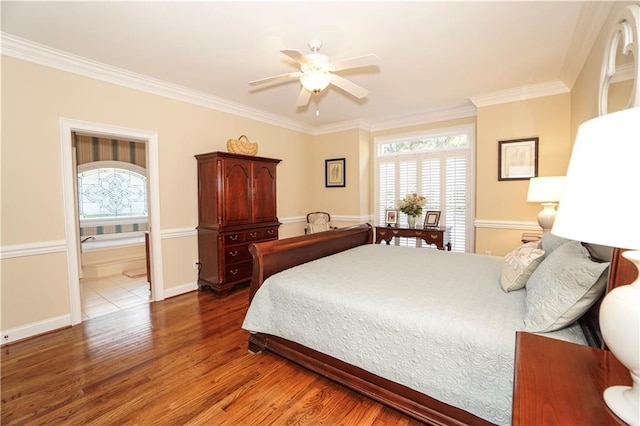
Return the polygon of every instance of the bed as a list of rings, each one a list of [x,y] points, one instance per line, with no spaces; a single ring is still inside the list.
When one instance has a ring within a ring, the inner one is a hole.
[[[310,235],[250,245],[254,261],[249,310],[242,327],[251,332],[248,351],[255,353],[268,350],[420,420],[432,424],[510,424],[515,331],[543,331],[547,336],[581,344],[602,345],[597,324],[597,304],[610,277],[626,277],[626,272],[618,273],[620,261],[612,261],[612,273],[608,273],[609,262],[591,262],[583,267],[592,269],[594,284],[589,288],[592,307],[576,321],[563,315],[560,322],[550,327],[548,318],[531,308],[534,290],[516,289],[505,291],[500,282],[505,261],[499,257],[372,244],[373,228],[367,224]],[[560,257],[565,250],[581,250],[578,242],[551,238],[545,247],[558,253],[543,258],[529,279],[546,283],[554,279],[544,275],[543,263]]]

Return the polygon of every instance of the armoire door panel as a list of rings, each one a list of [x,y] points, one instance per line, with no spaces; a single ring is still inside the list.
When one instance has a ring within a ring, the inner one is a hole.
[[[224,195],[222,199],[223,204],[222,208],[224,213],[222,220],[224,225],[231,225],[250,224],[252,220],[251,164],[245,161],[228,160],[225,164],[224,187]]]
[[[253,218],[254,222],[270,222],[277,221],[276,188],[276,164],[254,164],[253,189],[254,193],[253,208]]]

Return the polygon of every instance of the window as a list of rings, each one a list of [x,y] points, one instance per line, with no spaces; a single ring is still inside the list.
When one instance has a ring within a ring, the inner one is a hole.
[[[474,172],[473,173],[475,137],[473,125],[469,125],[409,135],[399,135],[381,138],[376,138],[376,199],[375,213],[378,224],[385,224],[385,211],[397,208],[397,202],[407,194],[415,192],[426,197],[427,203],[423,211],[422,221],[427,210],[441,210],[440,226],[450,227],[452,250],[463,252],[473,250]],[[398,244],[414,246],[423,244],[415,239],[401,239]],[[399,223],[406,226],[408,221],[405,214],[399,214]]]
[[[92,228],[100,234],[109,232],[104,228],[112,228],[114,233],[145,230],[148,219],[147,192],[147,179],[143,168],[129,163],[110,161],[98,161],[81,165],[78,169],[78,210],[81,228],[87,229]]]

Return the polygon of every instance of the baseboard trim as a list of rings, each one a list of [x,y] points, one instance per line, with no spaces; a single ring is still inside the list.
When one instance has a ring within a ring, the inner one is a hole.
[[[182,285],[169,288],[165,288],[164,293],[165,299],[168,298],[173,297],[193,291],[198,290],[198,286],[196,282],[192,282],[194,283],[190,283]]]
[[[44,320],[31,323],[2,331],[2,343],[3,345],[50,332],[66,327],[71,326],[71,318],[70,314],[59,316]]]

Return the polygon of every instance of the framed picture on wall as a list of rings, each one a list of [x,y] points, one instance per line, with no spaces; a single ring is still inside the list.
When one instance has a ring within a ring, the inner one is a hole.
[[[533,138],[498,141],[498,181],[515,180],[524,180],[538,176],[538,137],[531,137]]]
[[[345,176],[345,158],[338,158],[336,159],[329,159],[325,160],[325,187],[346,187]]]

